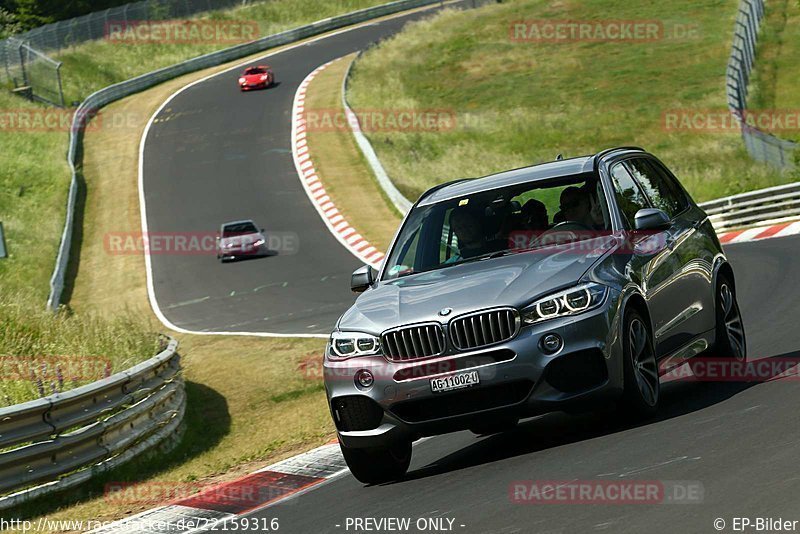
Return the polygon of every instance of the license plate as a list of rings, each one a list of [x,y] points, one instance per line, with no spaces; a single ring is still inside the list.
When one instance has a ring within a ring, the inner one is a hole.
[[[480,381],[477,369],[473,371],[466,372],[440,377],[430,379],[430,384],[431,388],[434,393],[447,391],[469,387],[479,384]]]

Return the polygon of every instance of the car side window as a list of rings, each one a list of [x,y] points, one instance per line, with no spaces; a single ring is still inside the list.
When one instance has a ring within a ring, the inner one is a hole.
[[[677,183],[662,169],[647,159],[638,158],[628,161],[632,173],[647,195],[654,207],[661,209],[672,219],[689,205],[685,195]]]
[[[616,200],[627,228],[633,228],[634,221],[636,212],[641,209],[650,207],[647,198],[635,181],[630,173],[622,163],[618,163],[611,168],[611,175],[615,192]]]

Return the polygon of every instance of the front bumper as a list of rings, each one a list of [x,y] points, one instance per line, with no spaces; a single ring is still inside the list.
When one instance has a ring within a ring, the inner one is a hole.
[[[243,84],[240,84],[240,90],[245,91],[256,89],[262,89],[268,87],[269,83],[267,80],[263,82],[259,82],[251,84],[247,83]]]
[[[266,254],[264,246],[259,246],[257,247],[246,247],[226,248],[218,249],[218,255],[220,259],[227,260],[239,259],[260,256]]]
[[[622,362],[620,294],[610,289],[606,300],[599,308],[576,316],[560,318],[524,327],[509,341],[475,351],[447,354],[441,357],[408,363],[389,362],[382,356],[361,357],[337,362],[324,360],[324,375],[329,405],[341,442],[348,447],[384,446],[398,440],[412,439],[466,429],[499,416],[524,417],[560,410],[580,410],[603,397],[613,398],[622,392]],[[473,369],[478,371],[481,383],[472,387],[439,393],[431,392],[430,378]],[[540,338],[549,333],[558,334],[563,340],[563,346],[556,354],[548,355],[540,347]],[[374,384],[368,388],[357,386],[354,379],[356,371],[368,369],[375,377]]]

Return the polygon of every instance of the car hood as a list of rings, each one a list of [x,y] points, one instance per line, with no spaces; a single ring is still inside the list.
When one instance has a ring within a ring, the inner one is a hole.
[[[530,251],[497,258],[476,261],[408,276],[382,283],[360,295],[353,306],[341,317],[339,329],[356,329],[377,334],[389,328],[416,322],[442,320],[438,312],[445,308],[452,308],[448,318],[471,311],[500,306],[523,307],[539,297],[577,283],[595,262],[614,246],[616,239],[610,235],[593,241],[591,251],[580,251],[571,246]]]

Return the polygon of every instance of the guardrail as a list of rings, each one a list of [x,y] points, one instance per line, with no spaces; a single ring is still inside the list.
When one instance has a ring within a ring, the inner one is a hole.
[[[101,108],[110,103],[179,76],[207,68],[216,66],[260,52],[327,32],[395,13],[429,5],[440,4],[442,0],[401,0],[318,21],[314,23],[194,58],[181,63],[160,69],[104,88],[88,96],[75,112],[70,129],[70,140],[67,158],[72,176],[68,197],[65,223],[54,270],[50,283],[50,292],[47,305],[51,310],[57,309],[61,300],[72,241],[75,205],[79,180],[79,148],[86,123]]]
[[[716,230],[726,230],[786,219],[800,217],[800,182],[748,192],[701,203],[700,207],[704,209]]]
[[[348,124],[356,142],[372,171],[379,185],[398,212],[404,217],[414,203],[403,195],[394,184],[379,159],[372,145],[361,129],[357,114],[352,110],[347,99],[347,94],[353,66],[363,54],[378,43],[359,51],[348,67],[343,80],[341,100]],[[500,3],[502,0],[457,0],[448,2],[451,6],[459,8],[474,9],[490,3]]]
[[[738,8],[731,51],[726,71],[726,90],[728,109],[741,126],[742,135],[747,152],[754,160],[770,164],[779,168],[794,168],[794,152],[799,145],[791,141],[784,140],[747,124],[743,119],[747,114],[747,106],[748,86],[756,56],[756,46],[760,24],[765,14],[764,0],[741,0]]]
[[[372,171],[379,185],[382,189],[398,212],[403,216],[411,209],[413,203],[400,192],[389,177],[370,142],[363,133],[357,116],[351,109],[347,100],[347,93],[352,67],[365,50],[361,50],[350,64],[343,79],[341,100],[348,124],[356,142]]]
[[[183,418],[186,400],[176,340],[170,340],[165,350],[154,357],[131,368],[82,387],[24,403],[0,409],[0,448],[7,449],[0,454],[0,495],[0,509],[5,509],[50,492],[63,490],[84,482],[96,474],[117,466],[175,434]]]

